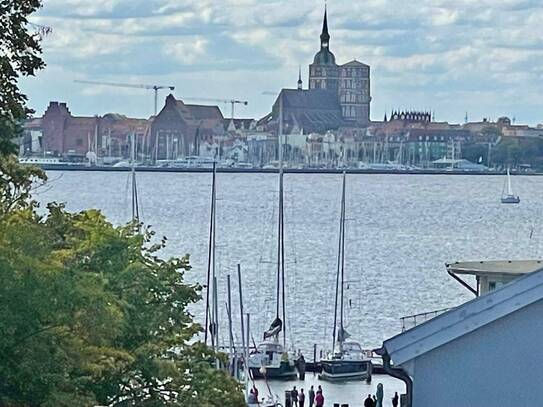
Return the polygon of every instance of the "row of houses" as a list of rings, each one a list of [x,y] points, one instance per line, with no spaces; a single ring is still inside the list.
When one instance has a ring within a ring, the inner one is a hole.
[[[314,108],[308,108],[303,91],[294,90],[279,96],[270,114],[259,120],[225,118],[217,106],[187,104],[171,95],[167,96],[163,107],[156,117],[145,119],[110,113],[102,116],[83,117],[72,115],[66,103],[51,102],[42,117],[32,118],[26,122],[24,136],[21,142],[21,154],[57,156],[74,161],[84,161],[90,152],[95,154],[102,163],[107,164],[128,158],[131,153],[131,144],[133,139],[138,161],[150,163],[173,160],[188,156],[198,156],[246,162],[256,166],[265,166],[278,159],[279,101],[283,96],[283,156],[291,165],[316,166],[331,166],[340,164],[373,163],[396,163],[405,165],[424,166],[443,157],[453,160],[462,157],[463,148],[468,144],[479,143],[492,146],[505,137],[518,138],[543,137],[543,129],[514,124],[506,117],[494,122],[487,120],[460,125],[433,121],[428,112],[395,111],[382,121],[374,121],[364,127],[347,126],[337,117],[331,117],[326,110],[325,97],[320,102],[313,100]],[[306,107],[299,109],[297,103]],[[334,126],[330,126],[330,120],[334,121]]]

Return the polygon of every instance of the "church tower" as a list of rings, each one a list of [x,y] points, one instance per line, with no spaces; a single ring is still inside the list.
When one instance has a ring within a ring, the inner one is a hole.
[[[303,84],[301,76],[301,67],[299,67],[299,76],[297,84],[297,88],[298,90],[302,90],[303,86]]]
[[[320,37],[320,49],[315,56],[313,62],[309,67],[309,89],[325,89],[337,96],[338,88],[338,67],[336,63],[334,54],[330,51],[329,46],[330,36],[328,31],[327,16],[327,9],[325,8],[322,30]]]

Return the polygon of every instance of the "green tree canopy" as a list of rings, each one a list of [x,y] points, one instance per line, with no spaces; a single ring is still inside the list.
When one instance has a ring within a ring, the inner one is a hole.
[[[29,112],[26,106],[26,96],[19,90],[18,83],[19,76],[30,76],[35,75],[36,71],[44,67],[44,63],[40,56],[41,52],[40,42],[42,33],[29,30],[28,16],[41,7],[41,0],[0,0],[0,130],[0,155],[15,152],[15,147],[11,140],[18,135],[20,130],[19,125]]]
[[[188,256],[163,260],[156,255],[165,243],[150,244],[153,234],[147,230],[140,234],[133,225],[118,227],[111,225],[96,209],[73,214],[66,211],[62,205],[49,204],[46,215],[37,215],[32,205],[7,212],[0,220],[0,364],[0,405],[47,406],[135,405],[140,406],[244,406],[243,395],[237,383],[224,372],[213,368],[214,354],[204,345],[194,339],[200,329],[186,308],[200,299],[200,286],[185,283],[184,274],[190,270]]]

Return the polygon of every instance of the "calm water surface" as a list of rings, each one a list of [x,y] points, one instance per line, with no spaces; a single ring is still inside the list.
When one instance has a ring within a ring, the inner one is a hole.
[[[466,260],[539,258],[543,234],[541,219],[543,177],[513,177],[514,189],[523,199],[520,205],[500,205],[499,200],[504,178],[495,176],[391,175],[348,175],[347,183],[346,270],[348,285],[347,330],[366,347],[377,347],[387,338],[400,332],[399,317],[457,305],[471,298],[470,294],[446,274],[445,262]],[[287,303],[287,338],[292,347],[303,350],[310,361],[313,342],[323,349],[330,346],[332,328],[341,185],[341,175],[287,174],[285,178]],[[273,174],[217,174],[217,269],[221,286],[220,303],[225,301],[226,274],[235,274],[237,262],[242,266],[246,310],[251,313],[251,330],[256,341],[271,321],[275,307],[274,303],[277,200],[277,176]],[[142,220],[169,240],[162,256],[178,256],[190,253],[193,268],[186,278],[205,283],[209,219],[211,174],[185,173],[140,173],[138,179]],[[117,225],[130,219],[129,174],[120,172],[50,172],[48,185],[38,191],[38,200],[66,202],[68,210],[77,211],[89,208],[99,208]],[[199,304],[194,311],[199,319],[203,316],[203,304]],[[237,338],[238,318],[234,317]],[[226,329],[222,329],[222,337],[226,340]],[[220,307],[225,322],[225,307]]]

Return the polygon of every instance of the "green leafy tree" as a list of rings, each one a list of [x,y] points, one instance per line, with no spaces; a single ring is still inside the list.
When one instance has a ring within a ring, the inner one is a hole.
[[[22,76],[34,76],[36,71],[44,67],[44,63],[40,56],[41,52],[40,42],[42,33],[29,30],[28,16],[41,7],[41,0],[0,0],[0,117],[0,155],[16,152],[15,147],[12,141],[20,132],[20,124],[30,111],[26,108],[27,97],[19,90],[18,79]]]
[[[195,337],[201,330],[186,308],[200,299],[200,286],[185,283],[184,274],[191,269],[187,257],[162,260],[157,253],[165,245],[165,240],[152,244],[153,233],[147,230],[140,234],[133,225],[114,227],[98,211],[92,210],[74,214],[66,212],[62,205],[50,204],[46,215],[38,215],[32,206],[9,211],[0,221],[0,378],[0,405],[44,406],[103,405],[134,406],[244,406],[243,394],[238,384],[223,371],[214,369],[215,354]]]
[[[239,384],[223,371],[214,368],[215,354],[195,337],[201,330],[188,311],[188,307],[200,299],[201,286],[185,283],[184,276],[190,269],[188,256],[163,260],[158,255],[166,240],[155,243],[152,232],[132,224],[115,228],[99,211],[91,210],[73,214],[66,211],[62,205],[49,204],[45,214],[38,213],[31,197],[32,189],[47,177],[36,168],[21,167],[13,155],[15,148],[12,140],[20,134],[20,125],[27,115],[26,96],[19,91],[18,78],[33,75],[45,65],[40,57],[40,33],[30,33],[27,17],[41,6],[40,0],[0,0],[0,195],[0,406],[92,406],[96,405],[127,406],[239,407],[245,405]]]

